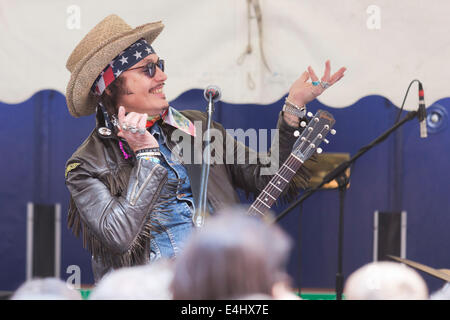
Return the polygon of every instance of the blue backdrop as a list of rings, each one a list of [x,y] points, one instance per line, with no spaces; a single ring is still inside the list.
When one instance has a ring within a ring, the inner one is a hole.
[[[450,268],[450,233],[446,230],[450,224],[450,200],[447,187],[449,180],[450,131],[446,123],[430,134],[427,139],[419,138],[419,124],[415,120],[406,124],[388,139],[361,157],[351,169],[351,185],[345,202],[344,249],[344,277],[373,259],[373,214],[375,210],[407,210],[407,258],[437,268]],[[68,265],[78,265],[81,269],[81,284],[93,284],[89,253],[82,248],[81,239],[75,238],[66,226],[69,195],[64,183],[64,163],[91,131],[95,123],[94,116],[75,119],[68,114],[64,96],[57,91],[45,90],[37,93],[25,102],[16,105],[0,104],[0,144],[3,150],[0,171],[0,290],[14,290],[25,280],[26,242],[26,202],[45,203],[62,203],[62,245],[61,278],[66,279],[70,274],[66,272]],[[280,225],[293,237],[295,245],[289,265],[289,271],[297,286],[312,288],[334,288],[337,265],[338,209],[338,190],[323,190],[316,193],[304,202],[301,222],[298,208],[294,209],[280,221]],[[335,116],[337,134],[325,148],[325,152],[347,152],[352,155],[394,124],[398,109],[390,101],[380,96],[367,96],[347,108],[339,109],[330,108],[315,100],[308,105],[309,110],[325,109]],[[236,105],[219,102],[214,117],[227,128],[273,129],[284,98],[271,105]],[[205,109],[202,90],[190,90],[171,102],[178,109]],[[442,286],[443,282],[421,272],[432,292]],[[450,97],[434,103],[432,107],[439,108],[448,114],[450,107]],[[285,208],[278,207],[274,210],[279,213]]]

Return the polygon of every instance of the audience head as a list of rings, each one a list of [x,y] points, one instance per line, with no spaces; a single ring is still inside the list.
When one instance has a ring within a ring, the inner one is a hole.
[[[77,290],[73,289],[63,281],[58,278],[43,278],[41,279],[37,278],[28,281],[22,284],[14,293],[11,297],[11,300],[81,300],[81,294]]]
[[[185,247],[181,255],[177,258],[172,286],[174,299],[232,299],[256,294],[270,296],[273,285],[278,282],[288,280],[285,268],[291,243],[287,235],[275,224],[270,225],[258,218],[246,215],[246,211],[240,208],[231,208],[217,213],[208,219],[204,227],[195,231]]]
[[[104,276],[98,283],[89,296],[89,300],[168,300],[173,298],[169,288],[173,275],[171,262],[164,260],[160,260],[148,265],[130,267],[118,269],[111,272]]]
[[[424,300],[428,299],[428,290],[425,282],[418,272],[407,266],[396,262],[383,261],[370,263],[360,268],[351,274],[345,283],[344,293],[346,300]]]

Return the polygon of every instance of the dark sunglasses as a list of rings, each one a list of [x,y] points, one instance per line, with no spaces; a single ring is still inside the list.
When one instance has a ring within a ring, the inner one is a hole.
[[[165,66],[164,60],[160,59],[158,59],[156,63],[152,62],[149,62],[147,65],[139,67],[127,69],[126,71],[143,68],[147,68],[148,73],[149,77],[153,78],[156,72],[156,66],[164,72]]]

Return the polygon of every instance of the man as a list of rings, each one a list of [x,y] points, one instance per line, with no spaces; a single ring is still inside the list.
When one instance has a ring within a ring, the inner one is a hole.
[[[171,138],[174,133],[183,133],[184,145],[192,146],[194,154],[203,151],[195,148],[196,134],[193,122],[201,121],[203,129],[207,121],[204,113],[196,111],[179,112],[170,107],[163,90],[168,76],[164,73],[164,61],[160,60],[151,45],[163,28],[162,22],[149,23],[133,29],[116,15],[110,15],[99,23],[84,37],[71,54],[66,65],[71,74],[66,96],[69,112],[76,117],[88,115],[97,111],[97,127],[66,163],[66,184],[71,194],[68,223],[76,235],[83,233],[83,244],[92,254],[95,281],[111,269],[146,263],[164,257],[176,257],[193,228],[192,215],[199,196],[201,165],[192,161],[176,161],[174,150],[176,142]],[[281,163],[287,158],[296,139],[294,133],[299,127],[299,118],[304,116],[304,104],[312,100],[343,76],[345,67],[331,76],[328,62],[321,84],[311,68],[292,84],[286,104],[278,119],[279,136],[279,159]],[[209,174],[207,199],[210,210],[215,211],[225,206],[239,202],[235,187],[257,195],[271,178],[261,174],[262,164],[239,163],[235,161],[231,164],[225,162],[212,166]],[[303,165],[289,187],[294,192],[307,185],[309,175]],[[213,127],[226,136],[224,128],[219,123],[213,123]],[[236,151],[238,143],[233,140],[231,150]],[[224,148],[222,156],[226,158],[225,152],[229,148]],[[310,76],[314,84],[307,82]]]

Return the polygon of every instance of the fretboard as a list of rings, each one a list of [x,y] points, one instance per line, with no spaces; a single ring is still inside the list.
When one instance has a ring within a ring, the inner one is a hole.
[[[249,208],[247,213],[250,215],[264,215],[267,210],[269,210],[289,183],[303,163],[300,159],[292,154],[288,158],[275,174],[269,182]]]

